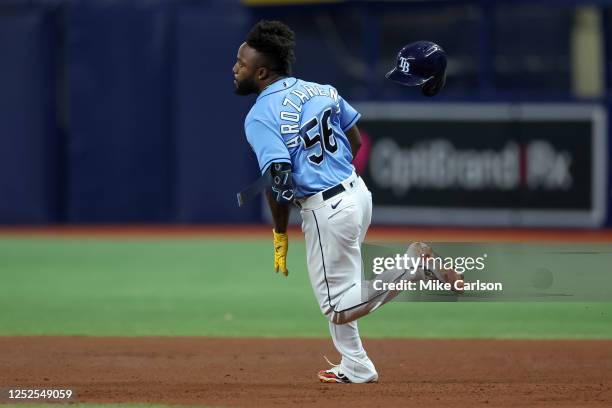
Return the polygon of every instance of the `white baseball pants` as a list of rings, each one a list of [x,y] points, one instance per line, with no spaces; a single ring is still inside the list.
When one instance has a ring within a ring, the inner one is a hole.
[[[302,227],[305,236],[309,277],[320,308],[324,315],[328,317],[330,331],[335,347],[341,355],[340,371],[355,383],[375,381],[378,377],[375,367],[368,357],[359,337],[357,319],[373,311],[396,296],[400,292],[381,292],[370,299],[361,299],[362,269],[361,246],[371,221],[372,207],[372,196],[362,179],[354,173],[342,183],[346,190],[324,201],[322,192],[297,202],[301,205]],[[404,270],[386,271],[376,279],[392,282],[406,277]]]

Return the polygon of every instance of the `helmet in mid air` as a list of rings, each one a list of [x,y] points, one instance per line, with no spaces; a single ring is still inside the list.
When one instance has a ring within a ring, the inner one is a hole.
[[[444,85],[446,76],[446,70],[447,60],[445,51],[438,45],[432,42],[426,41],[418,41],[405,46],[398,53],[395,67],[386,74],[386,78],[405,86],[421,86],[423,94],[427,96],[433,96],[437,94]]]

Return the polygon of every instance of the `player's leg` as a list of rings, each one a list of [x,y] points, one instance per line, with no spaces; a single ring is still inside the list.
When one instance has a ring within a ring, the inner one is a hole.
[[[456,280],[461,280],[460,275],[452,270],[441,270],[437,269],[427,270],[421,267],[414,269],[388,269],[375,277],[381,290],[375,290],[371,282],[360,282],[346,291],[338,299],[331,314],[331,321],[338,324],[343,324],[353,321],[373,312],[399,295],[403,290],[388,290],[388,286],[402,287],[398,285],[404,281],[415,282],[423,280],[439,280],[452,283]],[[430,247],[422,243],[411,243],[405,253],[416,262],[424,257],[433,255]]]
[[[301,213],[303,220],[302,227],[305,237],[309,277],[319,305],[323,314],[328,315],[334,310],[334,306],[342,295],[360,280],[361,272],[360,241],[361,229],[359,220],[361,213],[352,196],[344,193],[336,196],[329,202],[323,202],[315,208],[302,209]],[[339,202],[335,209],[331,206]]]
[[[347,324],[339,325],[329,322],[330,333],[336,348],[342,357],[341,361],[338,367],[338,371],[346,376],[354,383],[361,383],[374,382],[378,380],[378,374],[373,363],[368,356],[362,344],[359,333],[357,321],[353,321]]]
[[[338,297],[333,310],[329,316],[332,323],[341,324],[347,323],[373,311],[383,304],[387,302],[397,295],[397,293],[381,293],[377,299],[369,302],[364,302],[361,284],[362,284],[362,266],[361,245],[364,241],[371,222],[372,212],[372,196],[363,179],[358,178],[356,187],[353,193],[354,200],[360,210],[355,221],[359,223],[359,231],[358,244],[352,253],[347,254],[356,265],[352,277],[353,281],[349,289],[345,291]],[[404,270],[398,271],[386,271],[384,278],[391,282],[404,278]],[[357,308],[356,313],[351,311]],[[350,320],[346,317],[352,317]]]
[[[354,383],[374,382],[378,380],[378,374],[373,363],[368,356],[362,344],[359,334],[357,321],[354,320],[346,324],[337,324],[332,321],[335,312],[331,312],[329,325],[331,335],[335,346],[342,358],[338,371],[344,374]],[[364,240],[371,221],[372,207],[372,199],[371,194],[361,179],[357,179],[357,187],[352,191],[357,210],[355,221],[359,226],[358,245],[346,254],[355,266],[351,275],[352,284],[348,291],[360,286],[361,280],[361,244]],[[344,298],[343,294],[340,299]]]
[[[305,207],[302,211],[303,222],[302,227],[305,234],[309,275],[314,292],[322,312],[329,317],[333,311],[336,303],[342,295],[361,281],[361,263],[360,244],[366,232],[361,228],[364,217],[363,204],[352,187],[346,192],[316,206]],[[342,357],[340,365],[330,370],[330,382],[346,382],[339,378],[333,378],[335,374],[343,373],[351,382],[366,382],[375,380],[377,376],[376,370],[367,355],[360,340],[356,321],[349,324],[340,326],[330,323],[330,332],[335,345]]]
[[[392,300],[402,292],[399,290],[382,290],[376,291],[369,289],[364,289],[361,282],[347,290],[337,301],[331,315],[331,321],[341,325],[350,322],[373,312],[385,304]],[[409,271],[402,269],[390,269],[377,276],[377,280],[386,285],[393,283],[399,283],[404,280],[414,281],[422,279],[422,275],[411,275]]]
[[[362,287],[362,278],[360,273],[353,285],[340,296],[335,303],[330,319],[333,323],[344,324],[355,320],[376,310],[396,297],[402,291],[398,290],[374,290],[368,285],[367,289]],[[375,278],[383,284],[398,283],[402,281],[416,281],[428,279],[436,279],[446,282],[454,283],[454,279],[459,279],[458,275],[452,270],[442,270],[435,267],[431,271],[420,268],[415,270],[395,269],[388,269]],[[359,184],[354,192],[355,200],[360,203],[362,210],[360,244],[364,241],[366,233],[370,225],[372,208],[372,198],[370,193],[362,179],[358,179]],[[415,260],[425,257],[435,257],[430,247],[422,243],[412,243],[406,251],[407,255]],[[350,254],[358,259],[360,272],[362,270],[361,263],[361,253],[359,247],[359,254]]]
[[[362,268],[361,247],[371,220],[372,202],[370,193],[362,180],[358,179],[355,187],[343,194],[337,196],[329,203],[321,202],[316,206],[308,206],[302,210],[303,223],[302,227],[306,239],[308,268],[312,286],[322,311],[330,320],[330,330],[335,346],[342,356],[341,364],[322,374],[329,373],[331,378],[322,379],[338,382],[346,382],[339,378],[334,378],[334,374],[342,373],[348,377],[351,382],[366,382],[375,380],[377,374],[361,343],[355,320],[375,310],[395,297],[400,291],[381,291],[364,299],[362,292]],[[396,282],[403,279],[422,279],[424,271],[419,271],[420,275],[403,270],[388,270],[376,278],[388,282]],[[411,256],[420,257],[421,245],[411,245],[408,251],[413,251]]]

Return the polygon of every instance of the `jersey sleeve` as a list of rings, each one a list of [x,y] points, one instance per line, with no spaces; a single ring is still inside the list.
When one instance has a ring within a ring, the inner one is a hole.
[[[361,114],[356,110],[347,102],[340,96],[338,96],[338,102],[340,109],[340,124],[343,131],[346,131],[355,125],[360,118],[361,118]]]
[[[261,121],[257,120],[251,120],[245,124],[245,131],[247,139],[253,150],[257,158],[261,173],[264,173],[272,162],[282,162],[291,163],[289,152],[280,134],[270,127]]]

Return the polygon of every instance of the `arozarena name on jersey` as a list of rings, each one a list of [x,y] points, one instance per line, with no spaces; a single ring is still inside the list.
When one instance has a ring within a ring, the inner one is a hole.
[[[283,106],[290,108],[290,111],[280,111],[280,119],[284,121],[291,122],[290,124],[281,124],[280,130],[281,134],[295,134],[299,132],[302,109],[303,104],[310,100],[310,99],[318,96],[331,98],[338,104],[338,94],[337,90],[330,86],[328,91],[320,87],[303,84],[301,87],[305,92],[296,89],[290,92],[284,99],[282,103]]]

